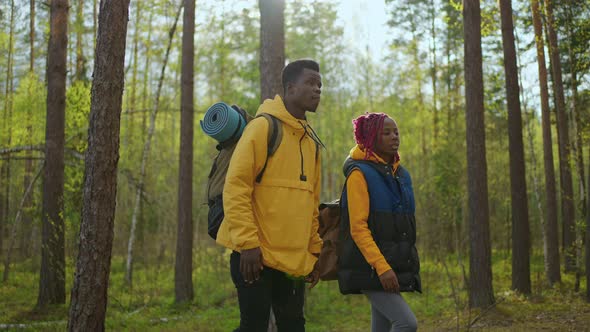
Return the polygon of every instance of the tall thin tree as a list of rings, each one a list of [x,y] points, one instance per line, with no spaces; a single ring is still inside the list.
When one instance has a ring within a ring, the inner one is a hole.
[[[260,97],[262,101],[268,98],[273,98],[276,94],[283,95],[282,89],[281,74],[285,61],[284,12],[285,4],[285,0],[259,0],[260,18],[260,79],[261,93]]]
[[[75,25],[76,35],[76,63],[75,80],[86,80],[86,59],[84,55],[83,36],[85,31],[84,20],[84,0],[77,0],[76,17]]]
[[[470,266],[469,303],[471,307],[483,308],[488,306],[494,302],[492,283],[490,235],[489,230],[489,212],[487,174],[487,166],[485,150],[484,101],[481,36],[481,12],[479,0],[464,0],[463,4],[464,32],[464,57],[466,112],[466,126],[468,185],[470,244]]]
[[[82,218],[78,257],[71,298],[68,327],[68,331],[104,331],[113,237],[114,220],[117,188],[117,170],[119,154],[120,120],[124,79],[124,66],[129,0],[101,0],[98,32],[91,97],[91,106],[88,136],[88,147],[85,159],[85,176]]]
[[[531,290],[530,273],[530,242],[527,195],[522,128],[522,123],[516,54],[511,0],[499,0],[500,10],[502,38],[508,114],[508,125],[510,168],[512,227],[512,289],[517,290],[525,294],[530,294]]]
[[[13,103],[13,99],[14,49],[15,21],[16,9],[14,0],[10,1],[10,12],[7,55],[6,60],[7,62],[4,100],[3,131],[6,135],[6,142],[1,142],[10,147],[12,139],[12,128],[11,124]],[[9,218],[10,212],[11,163],[10,154],[7,154],[5,159],[0,168],[0,182],[4,186],[0,186],[0,190],[4,190],[4,194],[0,193],[0,200],[3,200],[0,204],[0,255],[3,251],[2,241],[4,233],[3,224],[7,224]]]
[[[193,158],[194,114],[194,103],[193,99],[194,93],[194,46],[195,14],[195,0],[184,0],[182,48],[181,97],[181,120],[179,166],[178,219],[176,252],[175,269],[175,299],[176,303],[191,301],[194,295],[192,279],[192,259],[193,237],[192,202],[193,194],[192,190]]]
[[[45,156],[46,160],[43,181],[42,228],[42,245],[41,266],[39,284],[38,306],[44,306],[50,304],[65,303],[65,262],[63,206],[64,176],[64,145],[66,76],[67,44],[68,0],[52,0],[50,6],[50,33],[47,66],[47,103]]]
[[[133,251],[137,226],[138,214],[140,207],[141,198],[144,186],[145,175],[147,168],[147,163],[155,130],[155,125],[159,107],[160,95],[164,81],[165,73],[173,40],[176,31],[177,23],[184,3],[181,3],[176,13],[175,19],[171,28],[168,33],[168,44],[166,49],[156,92],[154,105],[150,115],[150,123],[145,143],[143,148],[142,155],[139,178],[139,183],[137,187],[134,199],[134,203],[127,252],[125,280],[127,286],[132,287],[133,257]]]
[[[20,246],[23,257],[28,257],[30,253],[30,246],[25,243],[31,240],[31,233],[33,221],[31,217],[30,211],[33,207],[33,202],[32,195],[25,195],[26,197],[23,207],[22,218],[23,229],[21,236]],[[29,27],[29,69],[30,73],[34,73],[35,67],[35,7],[35,0],[30,0]],[[26,191],[31,181],[33,165],[32,155],[31,151],[27,151],[24,169],[23,190]],[[27,110],[26,128],[28,144],[32,145],[33,128],[32,125],[32,107]]]
[[[558,145],[560,164],[561,207],[563,228],[563,249],[565,257],[565,268],[566,272],[574,272],[576,264],[575,236],[575,214],[572,179],[570,160],[570,151],[568,121],[565,106],[564,90],[562,76],[559,47],[553,12],[553,0],[546,0],[545,5],[547,29],[549,40],[549,47],[551,59],[551,66],[553,74],[553,83],[554,95],[556,102],[556,106],[558,133]]]
[[[541,101],[542,125],[543,146],[544,158],[544,166],[546,197],[544,236],[544,244],[545,270],[548,281],[550,285],[561,281],[558,233],[557,200],[551,129],[551,118],[549,105],[548,80],[544,47],[543,30],[538,0],[531,0],[531,8],[535,37],[539,78]]]

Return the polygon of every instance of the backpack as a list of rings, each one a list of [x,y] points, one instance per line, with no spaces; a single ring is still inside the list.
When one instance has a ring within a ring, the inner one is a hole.
[[[240,137],[236,137],[215,146],[219,152],[213,163],[208,177],[207,190],[208,205],[209,209],[208,214],[208,234],[215,240],[224,217],[223,202],[222,196],[225,179],[231,158]],[[282,125],[279,119],[267,113],[262,113],[256,117],[263,117],[268,121],[269,125],[267,140],[267,155],[264,166],[256,178],[256,182],[260,183],[268,162],[268,158],[275,153],[282,140]],[[245,121],[248,122],[253,119],[244,110],[234,105],[232,108],[237,109]]]
[[[334,201],[320,204],[319,209],[319,227],[318,232],[323,242],[318,264],[320,273],[320,279],[324,281],[337,279],[338,265],[338,261],[340,242],[340,200],[338,199]]]

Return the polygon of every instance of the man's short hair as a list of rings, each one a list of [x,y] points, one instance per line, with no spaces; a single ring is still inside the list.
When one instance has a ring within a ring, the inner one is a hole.
[[[291,62],[283,69],[282,74],[282,81],[283,89],[286,90],[287,84],[295,82],[306,68],[314,71],[319,72],[320,70],[319,65],[316,61],[308,59],[302,59]]]

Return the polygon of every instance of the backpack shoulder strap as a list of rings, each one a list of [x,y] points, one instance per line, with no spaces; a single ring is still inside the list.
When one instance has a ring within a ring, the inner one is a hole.
[[[256,182],[260,183],[267,166],[268,160],[270,156],[274,155],[280,144],[282,139],[282,125],[281,121],[277,118],[267,113],[262,113],[256,117],[264,117],[268,121],[269,127],[267,135],[267,154],[266,159],[264,165],[262,169],[256,178]]]

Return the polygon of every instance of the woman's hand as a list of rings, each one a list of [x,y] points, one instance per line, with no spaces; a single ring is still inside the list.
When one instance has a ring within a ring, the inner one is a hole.
[[[392,269],[390,269],[379,276],[380,281],[385,291],[389,292],[398,293],[399,293],[400,289],[397,277],[395,273]]]

